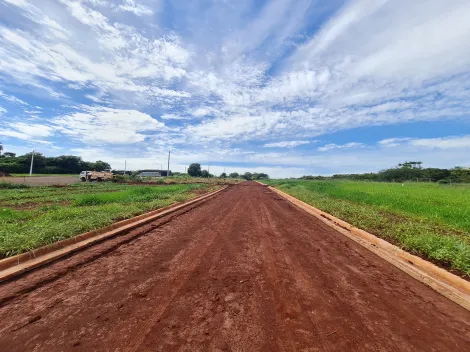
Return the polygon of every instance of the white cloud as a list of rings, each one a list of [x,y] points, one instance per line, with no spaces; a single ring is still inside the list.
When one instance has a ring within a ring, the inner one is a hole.
[[[186,116],[182,116],[180,115],[167,113],[160,116],[162,119],[167,120],[186,120],[190,119],[190,118]]]
[[[54,133],[54,129],[47,125],[35,124],[31,124],[19,122],[17,123],[7,123],[8,128],[0,128],[0,135],[7,137],[11,137],[22,140],[31,141],[35,141],[39,143],[49,143],[49,142],[36,139],[36,138],[40,138],[51,137]]]
[[[282,141],[280,142],[268,143],[264,145],[264,147],[271,148],[293,148],[298,146],[307,144],[312,143],[309,141]]]
[[[320,135],[359,127],[441,120],[469,121],[470,101],[470,3],[466,0],[454,0],[451,5],[441,0],[330,0],[278,0],[266,2],[253,13],[253,0],[239,0],[236,5],[223,1],[210,1],[202,10],[198,3],[176,0],[165,11],[178,8],[178,16],[161,12],[162,3],[157,0],[42,0],[38,2],[15,0],[0,0],[8,25],[0,25],[0,79],[3,84],[17,86],[7,92],[43,92],[51,97],[63,100],[61,108],[54,111],[55,118],[48,122],[55,130],[72,138],[74,144],[121,144],[132,143],[136,146],[159,145],[178,147],[190,158],[204,157],[226,161],[283,165],[317,166],[321,163],[335,164],[330,155],[366,155],[369,149],[360,143],[330,144],[318,148],[322,155],[295,155],[289,150]],[[435,150],[461,150],[467,143],[465,137],[436,139],[396,138],[380,141],[375,147],[390,154]],[[10,123],[17,107],[7,103],[27,104],[16,98],[0,93],[0,98],[7,100],[4,113]],[[269,148],[286,148],[280,153],[252,153],[252,146],[262,142]],[[83,103],[83,98],[91,100],[97,107],[79,107],[71,114],[67,107]],[[18,129],[2,127],[2,131],[21,138],[28,135]],[[172,128],[167,128],[151,116],[167,121]],[[210,158],[204,150],[221,150]],[[314,20],[330,16],[323,24]],[[238,143],[245,146],[239,151],[233,146]],[[311,33],[311,28],[319,26],[319,31]],[[40,116],[50,116],[50,109]]]
[[[382,140],[377,143],[380,145],[386,147],[395,147],[401,145],[403,142],[408,141],[411,139],[406,137],[404,138],[391,138]]]
[[[20,84],[27,84],[39,87],[44,85],[39,81],[63,82],[79,89],[94,87],[118,97],[122,96],[120,92],[126,92],[143,102],[150,103],[164,99],[177,99],[190,97],[189,92],[181,92],[169,87],[176,81],[185,76],[190,53],[185,49],[176,34],[146,37],[134,27],[112,22],[105,15],[87,6],[84,2],[72,0],[61,0],[62,7],[54,3],[54,9],[59,12],[60,24],[46,16],[42,10],[29,3],[17,3],[23,15],[35,21],[41,30],[32,26],[30,30],[0,27],[0,73]],[[127,0],[122,5],[121,10],[130,11],[141,14],[148,13],[147,8],[137,2]],[[51,36],[41,29],[59,31],[63,36]],[[87,38],[83,44],[78,38]]]
[[[18,123],[10,123],[9,126],[20,132],[32,137],[48,137],[52,135],[53,133],[53,128],[47,125],[20,123],[22,122]]]
[[[323,152],[324,152],[336,149],[345,149],[362,148],[366,146],[362,143],[355,142],[351,142],[342,145],[334,144],[335,143],[328,144],[324,146],[317,148],[318,151]]]
[[[390,147],[405,146],[414,148],[439,149],[447,150],[448,149],[455,149],[470,148],[470,135],[466,135],[464,136],[453,136],[437,138],[425,138],[421,139],[417,138],[393,138],[382,140],[378,142],[381,146]]]
[[[27,103],[20,99],[14,96],[6,94],[0,90],[0,98],[4,99],[5,100],[10,102],[19,104],[24,105],[28,105]]]
[[[164,124],[151,117],[150,115],[134,110],[124,110],[101,107],[84,107],[83,110],[54,118],[52,122],[60,132],[89,145],[135,143],[144,141],[149,135],[144,132],[166,132],[166,128]]]
[[[117,10],[131,12],[138,16],[147,15],[152,15],[153,13],[152,9],[148,7],[138,3],[134,0],[124,0],[123,4],[117,6]]]

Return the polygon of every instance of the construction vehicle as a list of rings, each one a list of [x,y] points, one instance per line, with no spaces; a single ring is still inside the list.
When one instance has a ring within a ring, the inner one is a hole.
[[[82,171],[79,176],[82,182],[86,182],[86,181],[90,182],[97,181],[97,182],[108,181],[113,180],[114,176],[111,172],[111,170],[106,170],[102,171]]]

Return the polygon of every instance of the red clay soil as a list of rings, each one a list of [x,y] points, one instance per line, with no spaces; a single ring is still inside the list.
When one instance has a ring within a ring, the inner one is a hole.
[[[118,238],[108,241],[0,286],[0,351],[288,351],[470,351],[470,313],[402,272],[308,214],[300,210],[261,185],[249,182],[230,187],[199,206],[183,210]]]

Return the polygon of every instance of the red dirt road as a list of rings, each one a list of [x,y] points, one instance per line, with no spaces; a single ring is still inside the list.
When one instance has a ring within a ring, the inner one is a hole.
[[[229,188],[198,207],[169,216],[118,238],[111,240],[0,286],[0,351],[351,351],[468,351],[470,347],[470,313],[397,269],[262,186],[254,183],[244,183]]]

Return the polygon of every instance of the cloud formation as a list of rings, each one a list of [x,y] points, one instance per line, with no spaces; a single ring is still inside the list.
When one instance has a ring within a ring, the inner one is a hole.
[[[119,148],[123,145],[169,147],[183,155],[204,155],[204,150],[217,148],[231,153],[215,153],[211,159],[220,162],[237,162],[252,166],[267,160],[272,164],[290,165],[294,168],[322,154],[368,152],[374,149],[398,153],[410,148],[446,151],[466,148],[468,136],[450,137],[458,128],[444,134],[421,134],[419,127],[409,133],[382,134],[375,141],[356,139],[352,131],[348,137],[335,139],[335,134],[363,128],[383,128],[429,123],[450,123],[465,129],[470,119],[470,3],[466,0],[454,0],[451,5],[440,0],[274,0],[263,3],[253,0],[243,0],[233,3],[223,1],[109,0],[0,0],[0,11],[5,14],[0,22],[0,114],[2,135],[18,145],[29,139],[61,143],[63,149],[84,149],[97,145]],[[324,145],[314,149],[308,144],[321,135]],[[281,148],[284,153],[265,153],[266,148]],[[48,135],[32,136],[38,131],[48,131]],[[303,153],[301,161],[297,159],[294,149]]]

